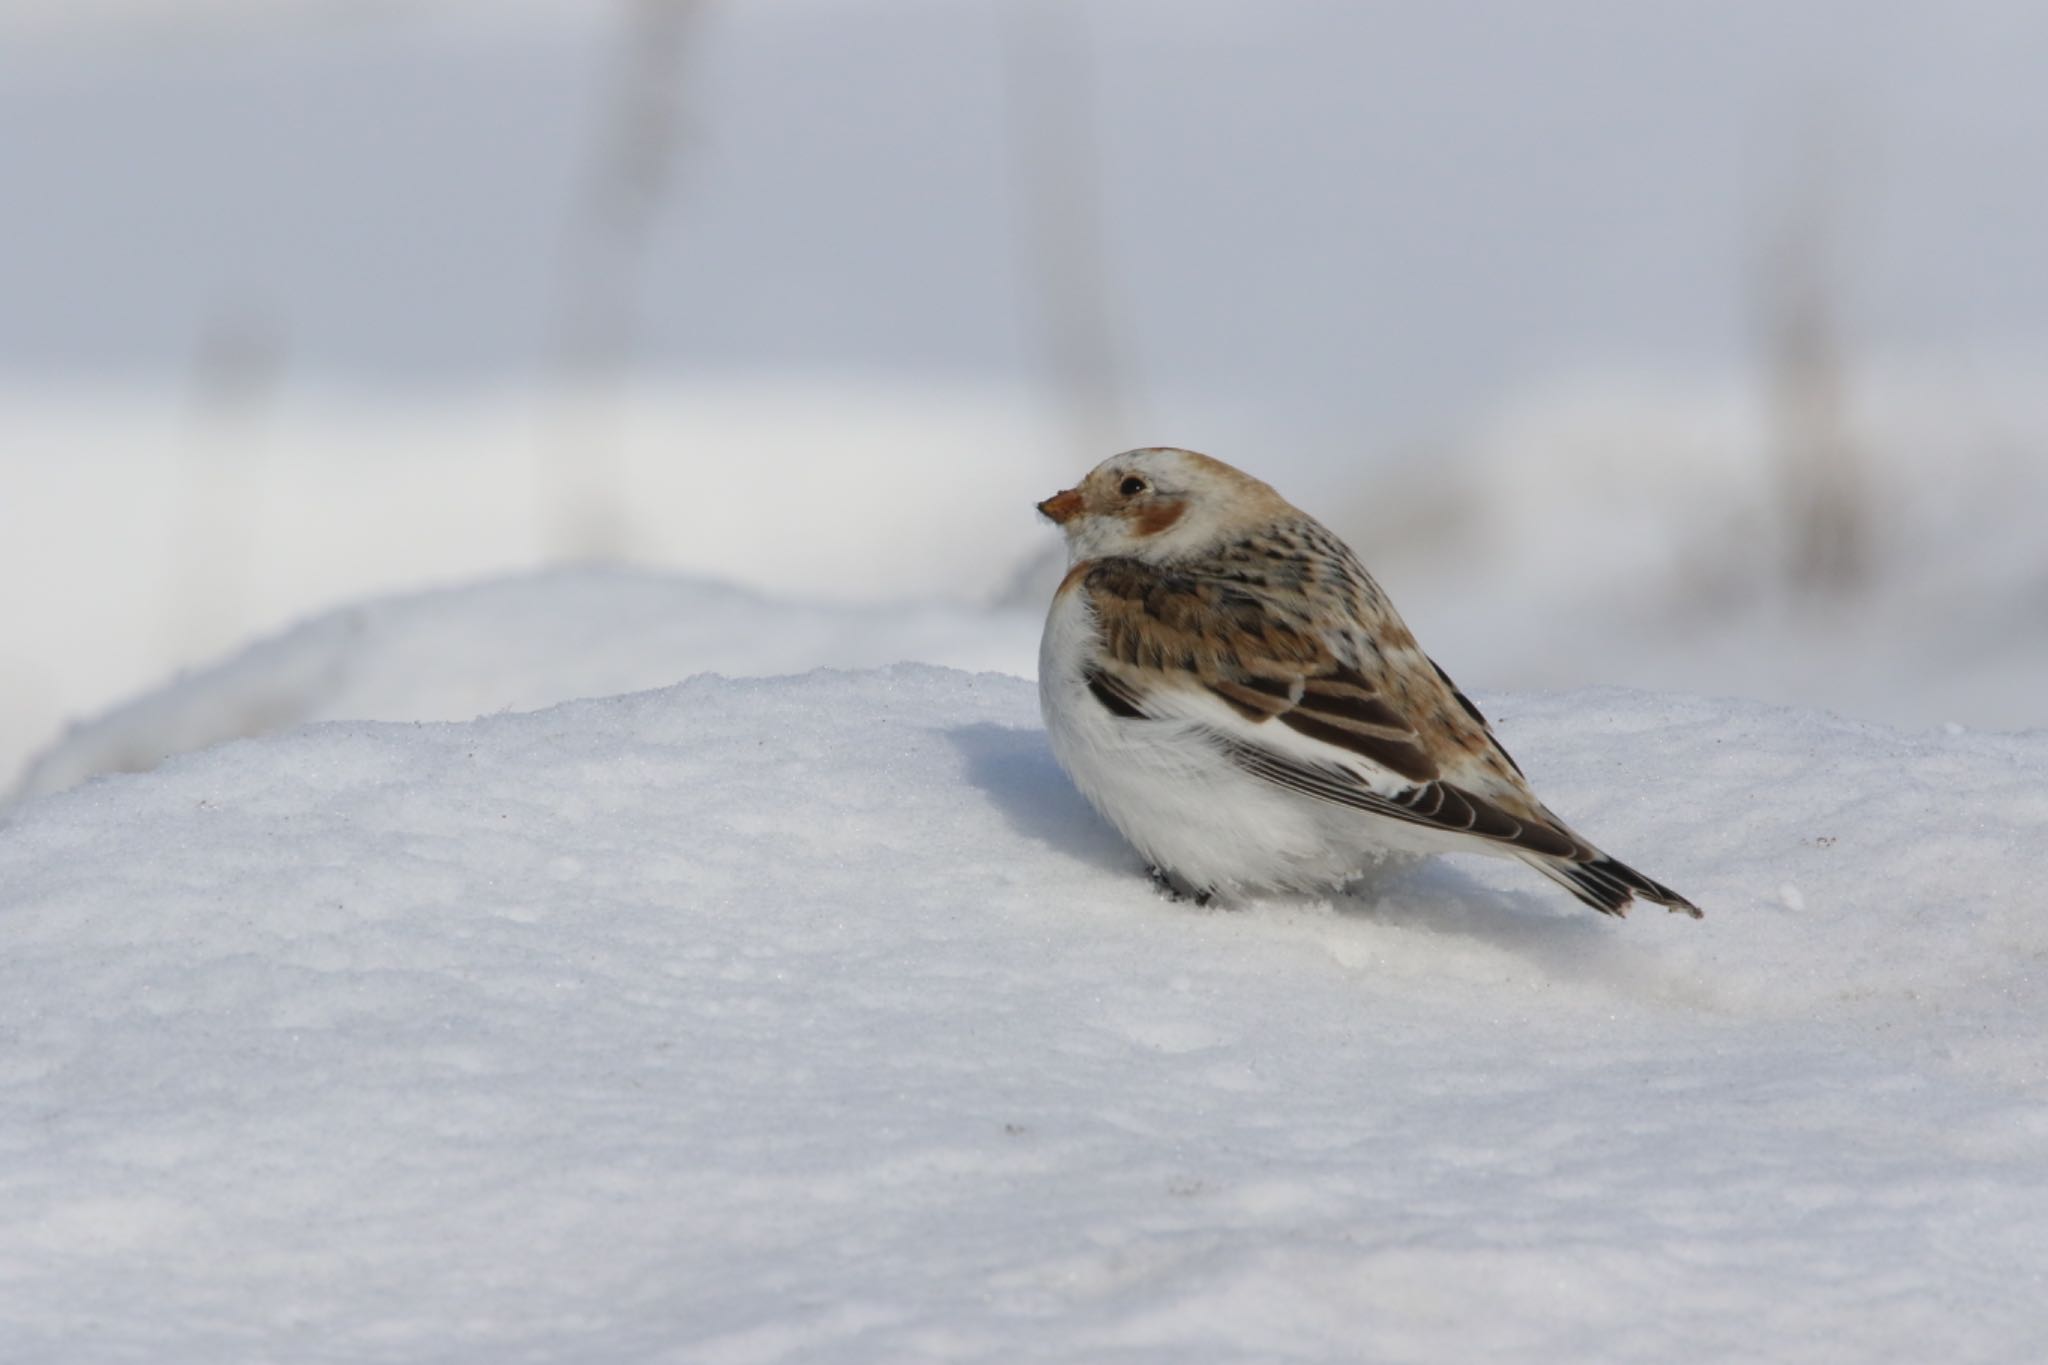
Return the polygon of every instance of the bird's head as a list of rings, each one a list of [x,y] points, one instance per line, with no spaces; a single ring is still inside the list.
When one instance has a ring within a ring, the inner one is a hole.
[[[1071,562],[1122,556],[1159,564],[1198,555],[1294,511],[1271,487],[1220,461],[1192,451],[1167,446],[1130,450],[1104,461],[1075,486],[1036,504],[1039,511],[1064,530]]]

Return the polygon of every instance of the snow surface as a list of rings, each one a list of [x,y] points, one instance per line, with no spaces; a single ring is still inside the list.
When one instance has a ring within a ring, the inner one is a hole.
[[[859,607],[779,601],[735,587],[649,572],[586,567],[361,602],[324,613],[75,725],[31,764],[14,793],[14,800],[60,790],[100,773],[149,770],[171,755],[324,719],[455,720],[652,687],[703,672],[755,676],[801,672],[817,667],[870,667],[908,660],[1027,675],[1035,669],[1040,613],[979,610],[939,603]]]
[[[1165,903],[1051,764],[1030,684],[1008,676],[905,667],[683,685],[463,723],[330,723],[237,743],[27,803],[0,830],[0,1183],[0,1358],[94,1361],[1475,1360],[2031,1360],[2048,1328],[2047,920],[2040,904],[2048,735],[1904,734],[1808,712],[1617,691],[1479,697],[1550,802],[1599,841],[1701,901],[1708,919],[1593,917],[1520,868],[1480,859],[1433,863],[1363,901],[1276,900],[1233,914]]]

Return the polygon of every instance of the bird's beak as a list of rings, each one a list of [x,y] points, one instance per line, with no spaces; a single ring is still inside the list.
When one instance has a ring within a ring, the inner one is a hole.
[[[1063,526],[1082,511],[1083,503],[1082,494],[1076,489],[1066,489],[1037,504],[1037,510],[1054,523]]]

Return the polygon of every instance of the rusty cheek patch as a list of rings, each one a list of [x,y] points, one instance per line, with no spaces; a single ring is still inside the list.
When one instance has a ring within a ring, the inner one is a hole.
[[[1186,500],[1176,500],[1154,502],[1126,513],[1131,520],[1137,533],[1144,536],[1153,536],[1166,531],[1180,519],[1187,509]]]
[[[1037,504],[1037,510],[1056,524],[1064,525],[1083,510],[1083,498],[1078,489],[1066,489]]]

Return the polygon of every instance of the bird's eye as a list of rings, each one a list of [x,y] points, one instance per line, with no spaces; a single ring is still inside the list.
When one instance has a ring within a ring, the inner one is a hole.
[[[1135,496],[1146,491],[1147,485],[1142,478],[1134,476],[1125,478],[1120,485],[1120,493],[1127,497]]]

